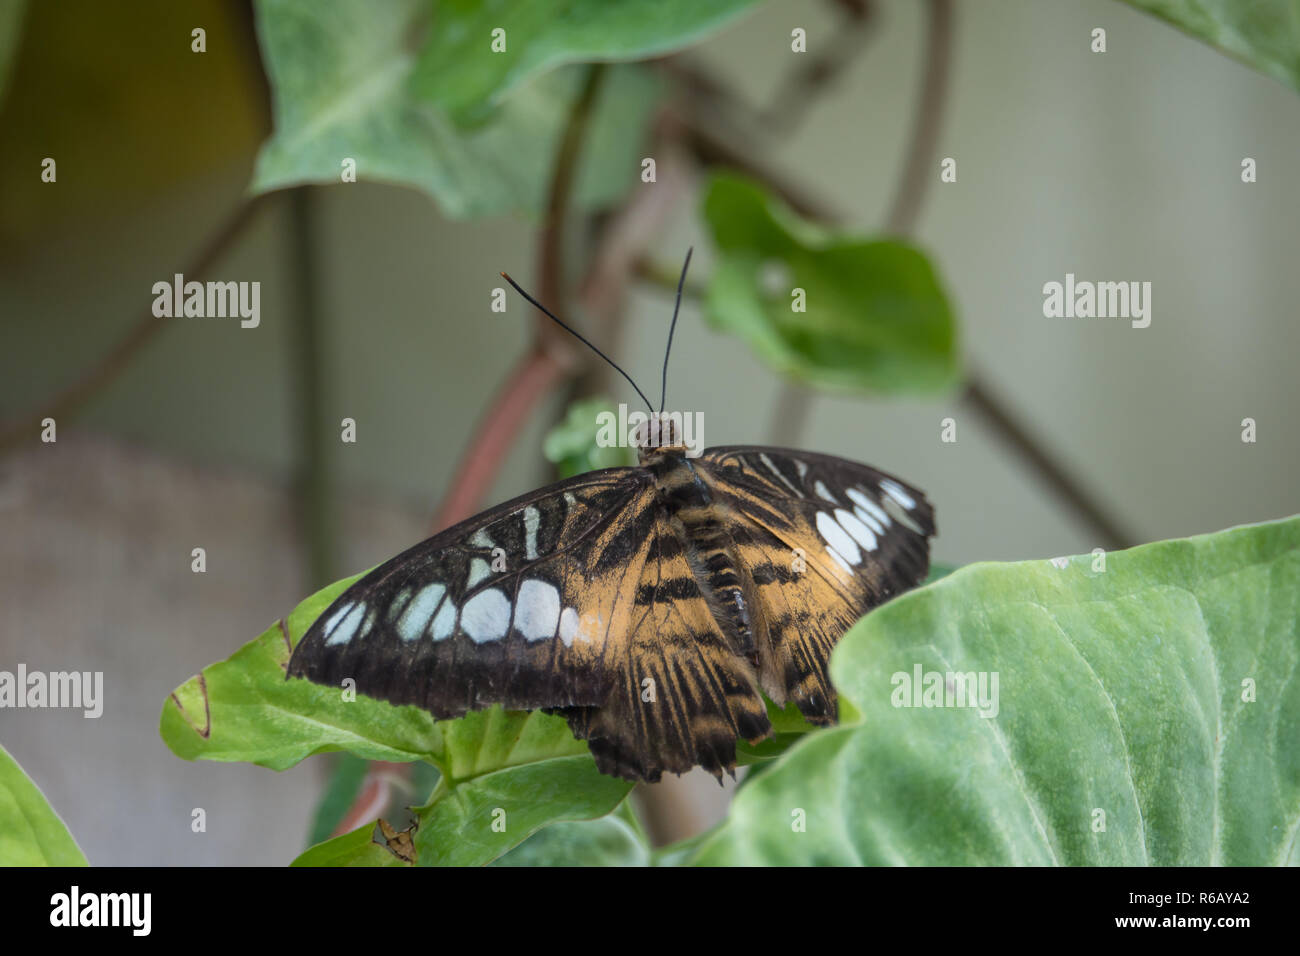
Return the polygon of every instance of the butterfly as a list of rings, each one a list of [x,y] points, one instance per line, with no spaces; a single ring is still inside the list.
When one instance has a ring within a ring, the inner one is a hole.
[[[828,455],[761,446],[715,447],[690,456],[677,420],[660,409],[637,427],[638,465],[597,470],[525,494],[455,525],[378,566],[346,589],[312,624],[292,654],[287,675],[334,686],[351,677],[359,692],[400,705],[417,705],[443,720],[497,704],[512,710],[541,710],[565,717],[575,737],[586,740],[600,772],[647,783],[700,766],[717,776],[735,771],[737,740],[756,742],[772,733],[764,694],[780,707],[792,701],[807,721],[821,726],[835,722],[837,697],[828,674],[829,657],[839,638],[867,611],[925,579],[935,513],[923,492],[898,478],[863,464]],[[524,297],[577,337],[584,340],[505,276]]]

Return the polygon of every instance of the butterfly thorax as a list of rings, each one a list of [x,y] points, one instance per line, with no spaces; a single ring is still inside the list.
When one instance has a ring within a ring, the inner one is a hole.
[[[701,590],[710,601],[719,623],[736,644],[736,653],[756,662],[757,654],[749,603],[746,599],[746,578],[742,577],[736,544],[727,529],[729,523],[723,506],[714,499],[704,478],[688,456],[684,446],[665,446],[641,452],[641,465],[653,474],[660,504],[678,533]]]

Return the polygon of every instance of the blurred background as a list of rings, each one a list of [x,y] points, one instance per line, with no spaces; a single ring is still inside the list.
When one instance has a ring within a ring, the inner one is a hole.
[[[74,711],[0,710],[0,740],[43,790],[93,864],[284,864],[301,851],[331,761],[316,757],[287,772],[180,761],[158,738],[158,712],[173,687],[254,637],[318,586],[375,564],[428,535],[439,521],[529,490],[556,476],[541,447],[572,399],[595,393],[636,406],[632,391],[547,334],[512,292],[504,313],[490,307],[501,269],[582,326],[653,396],[681,257],[697,249],[669,372],[669,407],[704,412],[705,444],[786,443],[870,462],[925,488],[938,512],[934,559],[943,564],[1050,557],[1205,532],[1300,511],[1295,249],[1300,186],[1287,164],[1300,154],[1300,105],[1289,87],[1131,7],[1109,0],[732,4],[685,42],[636,68],[608,67],[598,84],[581,64],[524,79],[502,95],[517,121],[451,160],[457,129],[387,101],[389,86],[449,104],[427,34],[440,21],[431,4],[161,2],[4,3],[0,21],[0,505],[0,669],[104,671],[106,704],[98,721]],[[954,331],[952,380],[925,388],[820,387],[815,369],[796,385],[785,368],[707,315],[700,296],[725,253],[701,210],[711,177],[724,169],[760,178],[773,199],[852,238],[905,237],[930,260]],[[260,326],[245,330],[236,319],[150,319],[154,284],[180,272],[188,279],[261,282]],[[1066,277],[1152,283],[1152,322],[1044,318],[1042,286]],[[656,837],[695,833],[724,813],[728,790],[692,775],[638,797]],[[556,190],[566,131],[592,148]],[[549,114],[526,107],[550,83],[570,107]],[[358,157],[358,182],[340,182],[339,157]],[[499,463],[483,446],[485,433],[507,440]],[[194,807],[206,808],[208,832],[190,832]],[[1243,158],[1257,161],[1258,182],[1242,183]],[[942,159],[956,159],[956,182],[940,181]],[[793,29],[806,30],[808,53],[791,51]],[[656,182],[642,182],[642,157],[656,159]],[[356,443],[340,441],[342,419],[356,421]],[[46,415],[57,421],[57,442],[41,441]],[[1242,442],[1242,419],[1256,420],[1257,442]],[[41,181],[44,158],[57,160],[57,180]],[[1106,29],[1106,52],[1089,49],[1097,27]],[[192,572],[192,549],[202,547],[207,571]],[[410,63],[391,50],[425,51]]]

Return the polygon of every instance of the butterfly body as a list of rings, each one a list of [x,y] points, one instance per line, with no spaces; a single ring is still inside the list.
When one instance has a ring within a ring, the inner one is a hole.
[[[566,717],[575,736],[587,740],[600,771],[649,782],[700,765],[716,775],[734,769],[736,740],[759,740],[772,732],[763,693],[780,706],[792,700],[809,721],[825,725],[836,718],[836,694],[826,671],[831,649],[866,610],[925,579],[934,515],[922,492],[870,467],[830,456],[757,446],[708,449],[691,459],[669,429],[663,442],[644,442],[638,467],[593,471],[515,499],[455,526],[379,566],[351,586],[314,623],[292,654],[287,674],[335,686],[351,676],[358,691],[397,704],[415,704],[444,719],[498,703],[509,709],[540,709]]]

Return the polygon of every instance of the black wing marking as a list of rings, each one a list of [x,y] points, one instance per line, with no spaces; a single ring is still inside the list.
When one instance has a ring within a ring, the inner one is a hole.
[[[359,692],[397,704],[416,704],[445,719],[498,703],[511,709],[600,705],[606,692],[607,647],[591,620],[624,621],[634,593],[619,585],[620,577],[635,573],[634,559],[653,522],[653,477],[640,468],[612,468],[585,474],[514,499],[444,531],[389,560],[349,587],[313,624],[293,652],[287,674],[335,686],[350,676]]]
[[[612,686],[603,706],[563,710],[576,737],[587,739],[600,771],[634,780],[657,782],[664,771],[681,774],[698,765],[720,778],[723,771],[734,772],[737,738],[757,741],[772,732],[755,671],[725,636],[700,586],[688,555],[690,546],[682,538],[664,509],[658,506],[654,524],[635,563],[635,616],[623,634],[609,634],[604,646],[618,649],[618,657],[605,665]]]
[[[929,565],[929,539],[935,532],[933,508],[921,490],[877,469],[833,456],[760,446],[710,448],[699,457],[716,501],[731,512],[730,530],[756,612],[762,686],[779,705],[793,699],[807,719],[823,723],[834,720],[836,695],[826,670],[831,651],[847,629],[870,609],[925,580]]]

